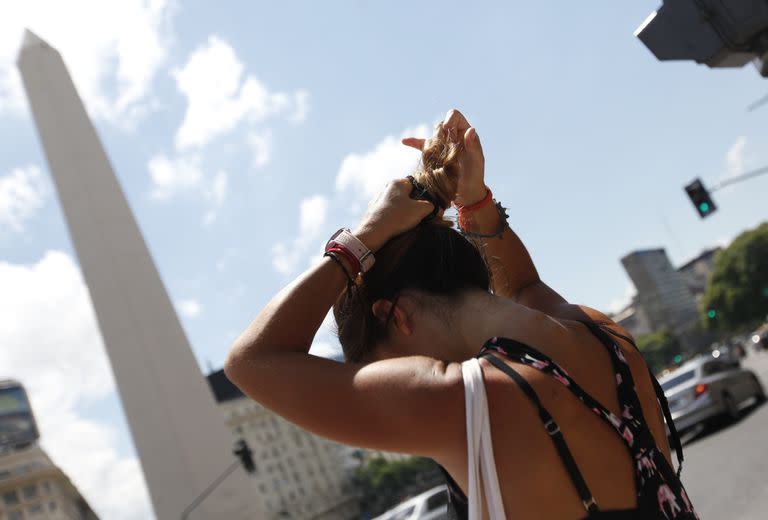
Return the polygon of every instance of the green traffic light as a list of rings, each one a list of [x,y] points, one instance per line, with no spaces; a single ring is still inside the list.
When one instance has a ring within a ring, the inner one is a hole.
[[[679,364],[682,360],[682,356],[679,354],[674,356],[674,363]]]
[[[710,319],[714,319],[715,318],[717,313],[716,312],[714,309],[710,309],[707,314]]]
[[[708,213],[710,209],[710,207],[708,203],[707,202],[703,202],[699,204],[699,208],[702,213]]]

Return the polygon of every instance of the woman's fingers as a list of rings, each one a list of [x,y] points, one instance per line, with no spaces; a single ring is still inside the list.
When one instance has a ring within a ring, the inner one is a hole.
[[[402,144],[416,149],[420,151],[423,150],[424,144],[427,139],[411,137],[407,137],[402,139]]]
[[[450,132],[452,131],[456,134],[463,134],[467,129],[470,126],[467,120],[459,110],[455,109],[452,109],[448,111],[442,125]]]
[[[479,137],[475,128],[473,127],[469,127],[464,134],[464,142],[465,148],[470,155],[482,157],[483,153],[482,146]]]

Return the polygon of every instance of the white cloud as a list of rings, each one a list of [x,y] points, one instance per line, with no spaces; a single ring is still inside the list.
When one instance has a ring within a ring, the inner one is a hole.
[[[271,131],[267,130],[261,132],[253,132],[248,135],[248,143],[251,149],[253,158],[252,161],[253,167],[258,169],[266,165],[269,161],[271,157],[272,137]]]
[[[745,154],[747,145],[747,136],[739,136],[732,146],[728,150],[726,154],[726,178],[734,177],[746,172],[745,166],[746,158]]]
[[[148,168],[152,183],[151,197],[158,200],[166,200],[182,191],[199,186],[203,176],[200,166],[200,159],[196,157],[179,157],[171,159],[162,154],[149,159]]]
[[[211,225],[217,217],[219,211],[225,202],[228,190],[228,175],[223,171],[217,172],[205,194],[209,202],[210,206],[204,217],[203,221],[204,225]]]
[[[96,404],[111,400],[118,407],[114,383],[86,287],[77,266],[69,256],[60,252],[47,252],[38,262],[30,265],[18,265],[0,262],[0,332],[0,364],[4,374],[22,382],[28,391],[38,422],[43,447],[51,457],[70,477],[101,518],[123,520],[143,520],[152,517],[148,494],[136,457],[118,453],[118,436],[122,433],[114,425],[89,417],[84,411]]]
[[[188,299],[181,299],[176,302],[176,306],[179,312],[184,316],[188,318],[196,318],[200,316],[203,310],[202,306],[198,300],[192,298]]]
[[[0,177],[0,229],[7,228],[14,232],[21,232],[25,224],[44,203],[47,192],[47,185],[39,169],[35,166],[27,166],[13,169],[8,175]]]
[[[296,267],[313,242],[318,239],[326,223],[328,206],[328,199],[320,194],[301,200],[300,206],[299,225],[299,234],[292,242],[278,242],[272,249],[273,260],[273,267],[282,274],[290,274]]]
[[[215,221],[221,208],[226,200],[229,184],[228,174],[224,171],[218,171],[208,182],[201,167],[201,158],[196,155],[184,155],[172,158],[160,154],[151,158],[148,163],[148,169],[151,181],[150,198],[159,201],[167,201],[178,195],[192,193],[207,203],[208,207],[203,216],[203,224],[208,227]]]
[[[307,109],[307,94],[304,90],[292,93],[272,92],[255,77],[250,75],[243,77],[244,66],[229,43],[217,36],[210,36],[207,43],[193,52],[184,67],[174,72],[178,89],[187,97],[188,105],[184,119],[176,135],[176,145],[178,149],[204,146],[217,137],[231,131],[243,120],[252,124],[261,122],[270,117],[283,114],[292,119],[303,119]]]
[[[290,118],[293,122],[304,122],[309,111],[309,92],[305,90],[298,90],[295,94],[295,109]]]
[[[405,177],[412,173],[418,163],[419,155],[416,151],[403,145],[400,141],[401,137],[427,137],[431,135],[430,126],[423,124],[413,128],[405,130],[400,137],[388,136],[381,141],[371,150],[362,154],[349,154],[343,160],[339,171],[336,177],[336,189],[340,192],[356,192],[360,198],[370,199],[379,193],[390,179]]]
[[[0,112],[7,108],[18,113],[25,105],[20,79],[15,63],[24,28],[29,28],[61,52],[87,108],[92,116],[127,126],[145,111],[153,79],[167,58],[170,41],[170,23],[173,2],[169,0],[125,0],[118,2],[106,2],[98,0],[24,0],[5,5],[0,20]]]

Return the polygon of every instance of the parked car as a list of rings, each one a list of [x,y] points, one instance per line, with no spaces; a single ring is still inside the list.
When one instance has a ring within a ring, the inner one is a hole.
[[[723,418],[733,421],[738,419],[743,408],[756,401],[761,402],[765,400],[765,390],[757,377],[752,371],[742,368],[738,360],[730,359],[719,359],[708,356],[702,356],[687,362],[659,380],[668,400],[674,423],[678,431],[682,432],[700,424]]]
[[[372,520],[442,520],[447,518],[447,489],[445,485],[441,485],[433,488],[427,491],[405,501],[394,508],[375,518]]]

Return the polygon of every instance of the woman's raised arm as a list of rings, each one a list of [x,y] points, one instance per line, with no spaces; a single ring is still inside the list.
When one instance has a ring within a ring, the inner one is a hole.
[[[613,321],[602,313],[586,306],[571,304],[557,292],[542,281],[528,251],[520,238],[504,221],[494,204],[488,204],[483,207],[469,213],[466,223],[470,232],[474,234],[499,236],[477,238],[486,257],[491,274],[494,293],[511,299],[521,304],[552,316],[580,321],[589,320],[614,326]],[[482,200],[488,192],[484,179],[485,160],[481,143],[476,131],[459,110],[453,109],[448,112],[444,121],[438,124],[438,131],[444,131],[457,140],[462,139],[464,146],[460,160],[460,172],[455,203],[461,206],[470,206]],[[425,147],[425,139],[405,138],[403,144],[421,150]],[[512,202],[506,201],[506,206],[515,207]]]
[[[295,424],[322,436],[353,445],[434,457],[451,450],[444,443],[460,443],[449,436],[434,435],[434,430],[463,432],[463,385],[460,366],[421,356],[397,358],[367,364],[339,363],[310,355],[308,351],[324,317],[344,288],[347,280],[343,270],[327,257],[277,294],[234,343],[225,362],[225,372],[228,378],[247,395]],[[375,251],[391,238],[415,226],[433,209],[432,203],[410,199],[411,183],[405,179],[392,182],[384,193],[372,204],[366,217],[354,233],[369,249]],[[435,409],[445,411],[444,415],[435,416]]]
[[[492,204],[487,204],[483,208],[467,213],[467,231],[477,234],[490,235],[504,230],[499,236],[492,238],[478,238],[488,262],[492,277],[492,285],[495,294],[509,298],[529,307],[549,313],[553,308],[567,303],[565,299],[543,283],[524,244],[513,230],[505,225],[496,207]],[[459,162],[459,170],[458,189],[455,204],[462,206],[471,206],[486,197],[487,189],[484,179],[484,156],[481,143],[476,131],[459,111],[454,109],[448,112],[444,121],[438,124],[438,131],[446,132],[450,138],[463,141],[463,148]],[[405,138],[403,144],[420,150],[424,148],[426,139]]]

